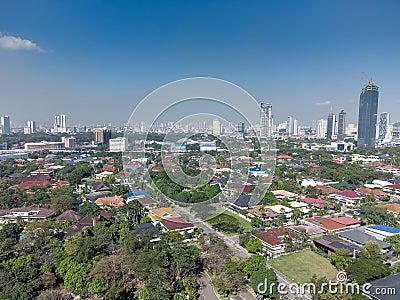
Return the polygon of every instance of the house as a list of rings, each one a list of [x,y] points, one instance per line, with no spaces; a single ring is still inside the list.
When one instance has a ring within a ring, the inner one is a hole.
[[[325,232],[326,231],[322,229],[314,226],[308,225],[294,225],[292,226],[291,226],[286,227],[295,233],[295,234],[299,234],[304,231],[306,232],[310,239],[314,239],[314,238],[322,236]]]
[[[345,216],[341,216],[343,217],[335,217],[331,218],[325,217],[315,217],[303,220],[304,224],[309,225],[315,226],[327,231],[328,232],[336,232],[354,228],[360,226],[361,221],[351,217]]]
[[[338,201],[343,204],[353,206],[359,203],[360,200],[364,198],[357,193],[353,191],[349,190],[345,190],[343,191],[338,191],[329,195],[329,197]]]
[[[128,203],[133,200],[136,199],[144,208],[149,209],[157,207],[158,201],[149,196],[140,196],[142,197],[129,198],[127,199],[127,203]]]
[[[376,242],[379,246],[381,249],[382,253],[386,253],[390,251],[391,250],[391,246],[390,244],[383,241],[379,240],[375,237],[365,232],[366,227],[364,226],[358,228],[341,232],[337,233],[339,234],[337,235],[346,240],[359,246],[363,246],[368,242]]]
[[[180,217],[176,217],[178,218],[172,218],[164,219],[160,221],[161,226],[167,231],[173,231],[184,232],[182,231],[189,232],[193,232],[196,228],[196,227],[193,223],[186,221]]]
[[[299,201],[304,203],[308,205],[308,206],[312,206],[316,208],[321,209],[325,208],[328,204],[329,202],[326,200],[310,198],[304,198],[300,200]]]
[[[113,172],[104,171],[95,175],[95,178],[99,180],[102,180],[108,176],[113,175]]]
[[[378,204],[378,207],[384,208],[385,209],[393,214],[397,217],[399,217],[400,213],[400,204],[398,203],[389,203],[387,204]]]
[[[292,208],[296,208],[300,210],[303,214],[307,214],[310,210],[308,207],[308,205],[306,203],[294,201],[290,201],[292,202],[289,202],[289,204]]]
[[[77,223],[78,224],[73,224],[69,226],[63,230],[63,238],[66,239],[66,238],[74,236],[78,234],[82,233],[84,226],[81,225]]]
[[[378,199],[382,197],[387,195],[388,194],[378,189],[373,189],[365,187],[361,187],[361,188],[356,189],[356,191],[354,191],[360,195],[365,196],[369,196],[371,195],[375,198],[373,199]]]
[[[219,173],[230,172],[232,171],[230,167],[226,166],[218,165],[212,165],[211,168],[214,173]]]
[[[151,236],[150,242],[153,242],[160,241],[159,234],[159,230],[151,223],[144,223],[142,224],[138,224],[133,232],[135,234],[139,236],[142,236],[148,234]]]
[[[339,190],[335,188],[328,186],[323,185],[321,186],[317,186],[315,187],[323,193],[321,194],[328,195],[338,192]]]
[[[148,211],[148,215],[152,220],[153,222],[157,222],[164,219],[176,218],[181,217],[179,214],[172,210],[172,208],[168,207],[164,207],[162,208],[158,208],[152,209]]]
[[[348,250],[349,254],[347,255],[351,256],[355,254],[355,252],[359,252],[359,246],[355,245],[336,236],[330,235],[325,235],[320,239],[314,240],[314,242],[315,246],[323,250],[327,253],[329,254],[334,253],[339,249]]]
[[[255,217],[258,218],[263,221],[270,221],[276,219],[278,215],[272,209],[264,207],[258,206],[248,209],[248,211],[247,215],[251,217]]]
[[[281,255],[285,252],[286,245],[284,241],[285,236],[289,236],[292,238],[296,238],[296,234],[292,231],[288,229],[282,228],[274,228],[252,235],[255,238],[259,239],[262,243],[263,248],[267,253],[269,258],[273,258],[277,257]]]
[[[290,218],[292,214],[293,209],[290,208],[282,205],[274,205],[270,206],[266,206],[266,208],[270,209],[274,212],[279,215],[282,214],[286,216],[288,218]]]
[[[108,186],[101,182],[95,182],[93,183],[91,189],[92,187],[93,192],[111,192],[111,188],[108,187]]]
[[[116,169],[112,166],[108,165],[104,165],[106,166],[103,166],[102,171],[105,172],[112,172],[114,173]]]
[[[29,174],[32,176],[43,175],[50,176],[50,177],[54,176],[55,172],[55,170],[53,169],[47,168],[45,169],[38,169],[34,171],[33,171]]]
[[[9,221],[14,222],[18,219],[21,219],[26,221],[33,220],[41,220],[49,218],[51,218],[54,214],[53,210],[44,208],[32,207],[22,207],[18,208],[13,208],[5,212],[3,210],[3,215],[0,215],[0,218],[1,222],[5,222]]]
[[[260,201],[260,199],[256,196],[254,195],[242,194],[237,197],[238,198],[231,200],[234,202],[231,202],[232,206],[233,206],[238,209],[246,209],[249,207],[253,207],[259,203]]]
[[[284,199],[282,198],[292,199],[296,198],[298,195],[294,193],[288,191],[282,190],[274,190],[276,191],[272,191],[272,192],[277,199]]]
[[[366,233],[377,238],[377,239],[382,241],[387,237],[394,236],[392,235],[400,234],[400,228],[391,227],[389,226],[379,225],[375,225],[373,226],[369,226],[365,228],[365,233]]]
[[[141,235],[147,232],[149,232],[153,235],[158,235],[159,231],[152,223],[144,223],[142,224],[138,224],[133,232],[134,234]]]
[[[400,184],[390,184],[392,185],[388,185],[383,188],[383,191],[391,193],[393,192],[397,194],[400,194]]]
[[[121,207],[125,205],[124,200],[122,197],[116,195],[114,196],[106,197],[102,197],[95,200],[95,204],[99,205],[98,206],[102,207],[106,206],[107,207]]]
[[[56,218],[56,221],[60,222],[67,221],[79,221],[81,217],[82,216],[78,213],[72,210],[68,210],[66,211],[65,211]]]

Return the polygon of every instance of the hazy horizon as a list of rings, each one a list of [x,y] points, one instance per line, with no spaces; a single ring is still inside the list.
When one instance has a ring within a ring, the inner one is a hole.
[[[400,121],[400,112],[395,109],[400,103],[400,98],[397,94],[400,64],[400,37],[398,33],[400,22],[397,16],[400,6],[399,1],[342,1],[233,2],[215,1],[192,2],[184,1],[162,2],[143,2],[123,1],[118,3],[91,1],[3,1],[0,13],[0,115],[9,115],[14,126],[22,126],[25,121],[30,120],[51,125],[55,114],[67,114],[68,125],[77,124],[89,125],[108,123],[121,125],[127,122],[135,105],[148,94],[164,84],[183,78],[199,76],[220,78],[236,84],[252,94],[258,102],[272,103],[275,123],[279,123],[294,115],[301,125],[311,125],[312,120],[324,118],[332,111],[337,115],[342,108],[347,112],[348,123],[357,123],[359,94],[361,89],[367,82],[366,76],[373,78],[380,89],[379,112],[391,112],[391,122]]]

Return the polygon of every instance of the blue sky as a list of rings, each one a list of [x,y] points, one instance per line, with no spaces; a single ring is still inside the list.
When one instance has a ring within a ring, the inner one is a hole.
[[[298,118],[301,124],[311,124],[311,120],[327,116],[331,108],[336,114],[342,109],[347,110],[349,121],[356,122],[360,88],[365,84],[364,71],[380,88],[380,111],[391,111],[393,121],[400,120],[400,98],[397,88],[400,78],[400,34],[399,1],[338,1],[159,1],[3,1],[0,6],[0,114],[9,114],[16,125],[28,120],[51,123],[53,114],[66,113],[71,124],[92,124],[109,123],[122,124],[127,121],[136,103],[153,90],[171,81],[192,76],[209,76],[228,80],[244,88],[261,102],[272,102],[275,119],[281,121],[292,115]]]

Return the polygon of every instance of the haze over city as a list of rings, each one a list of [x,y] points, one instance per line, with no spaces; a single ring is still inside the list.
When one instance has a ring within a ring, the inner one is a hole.
[[[394,122],[400,119],[400,113],[395,109],[400,103],[397,87],[399,81],[400,21],[397,16],[400,6],[397,1],[336,1],[332,2],[320,1],[252,2],[244,7],[240,1],[207,1],[191,3],[185,1],[169,2],[140,2],[122,1],[116,4],[93,1],[3,1],[0,11],[0,94],[1,104],[0,115],[10,115],[14,126],[23,126],[27,119],[52,126],[54,115],[62,113],[67,114],[71,124],[88,124],[111,123],[121,125],[127,121],[134,106],[146,95],[163,84],[186,77],[201,76],[215,77],[230,81],[244,88],[260,102],[268,102],[273,105],[274,117],[277,123],[286,120],[288,116],[295,116],[301,124],[311,125],[312,120],[324,118],[332,111],[337,114],[343,108],[347,113],[348,122],[357,123],[358,105],[360,89],[367,83],[367,78],[373,78],[380,91],[378,112],[389,111]]]

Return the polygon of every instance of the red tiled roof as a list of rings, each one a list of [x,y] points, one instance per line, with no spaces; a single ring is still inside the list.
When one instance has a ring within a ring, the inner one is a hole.
[[[105,197],[99,198],[95,200],[95,204],[99,205],[110,206],[119,207],[124,206],[124,200],[122,197],[118,196],[113,196],[109,197]]]
[[[285,233],[288,233],[292,238],[296,237],[296,234],[290,230],[282,228],[275,228],[273,229],[269,229],[263,232],[258,233],[253,235],[255,237],[272,246],[283,244],[281,237],[285,235]]]
[[[300,201],[305,203],[312,204],[324,204],[328,202],[328,201],[320,199],[308,198],[303,198],[305,199],[301,199]]]
[[[355,225],[360,223],[362,222],[358,220],[350,217],[341,217],[331,218],[313,217],[315,218],[306,219],[305,222],[307,222],[330,231],[344,228],[348,226]]]
[[[400,184],[395,184],[391,185],[385,186],[385,188],[392,189],[400,189]]]
[[[18,187],[25,188],[29,188],[37,186],[50,187],[51,185],[52,184],[48,181],[27,181],[22,183],[21,183],[16,186]]]
[[[107,172],[114,172],[115,170],[116,169],[112,166],[107,165],[103,167],[102,170],[102,171]]]
[[[166,228],[166,229],[170,231],[187,229],[192,228],[196,227],[195,226],[193,223],[185,221],[185,220],[179,217],[178,218],[164,219],[159,222]]]
[[[317,185],[316,188],[320,190],[325,194],[329,194],[338,192],[339,190],[335,188],[328,186],[321,186]]]
[[[341,216],[343,217],[337,217],[329,218],[332,220],[340,224],[347,225],[345,226],[355,225],[361,223],[361,221],[351,217],[345,216]]]
[[[279,155],[275,157],[278,159],[292,159],[292,157],[288,155]]]
[[[338,191],[333,194],[335,194],[352,199],[358,199],[363,198],[360,195],[353,191],[349,190],[346,190],[342,191]]]

